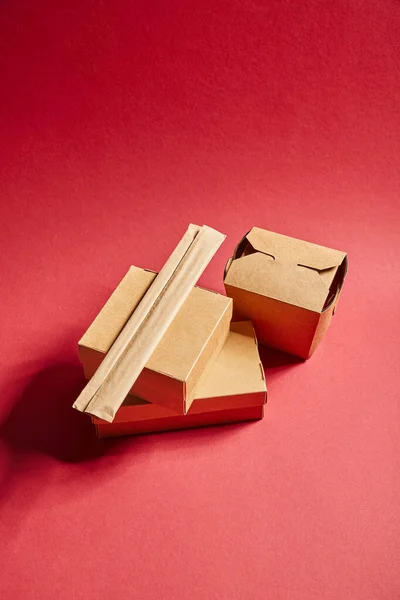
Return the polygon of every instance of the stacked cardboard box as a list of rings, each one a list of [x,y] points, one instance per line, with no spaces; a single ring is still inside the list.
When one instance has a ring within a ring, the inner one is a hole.
[[[92,415],[99,436],[108,436],[166,430],[237,421],[261,419],[266,398],[266,387],[263,370],[258,353],[257,343],[252,325],[248,322],[231,324],[232,302],[230,298],[196,286],[181,308],[111,423]],[[93,376],[129,317],[134,311],[156,276],[154,272],[132,266],[79,342],[79,354],[87,380]]]
[[[90,414],[99,436],[110,436],[157,431],[247,420],[262,419],[267,393],[263,369],[258,352],[257,341],[305,359],[310,357],[325,333],[336,308],[347,270],[346,253],[254,227],[240,242],[226,266],[224,280],[227,296],[194,286],[203,270],[224,239],[223,235],[205,226],[191,225],[159,274],[135,266],[130,269],[79,342],[79,356],[89,382],[73,406]]]

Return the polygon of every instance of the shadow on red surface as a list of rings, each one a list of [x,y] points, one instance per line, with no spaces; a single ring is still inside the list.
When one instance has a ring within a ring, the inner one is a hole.
[[[78,364],[59,363],[48,367],[34,375],[18,399],[4,423],[0,425],[0,440],[4,441],[16,453],[38,453],[45,454],[63,462],[74,463],[93,459],[105,454],[122,440],[114,439],[98,439],[89,418],[72,408],[72,404],[85,384],[82,369]],[[260,347],[260,354],[266,373],[267,384],[277,376],[285,373],[287,369],[304,362],[300,359],[266,347]],[[202,438],[205,434],[199,431],[195,438]],[[187,436],[187,431],[182,434]]]
[[[0,506],[5,504],[16,517],[0,524],[7,540],[19,534],[24,524],[24,519],[29,515],[39,498],[59,493],[66,499],[79,490],[81,494],[113,476],[121,459],[120,453],[111,451],[121,440],[101,440],[97,438],[89,418],[72,409],[72,404],[84,384],[83,374],[79,365],[63,362],[49,363],[50,365],[34,374],[16,401],[10,413],[0,427]]]
[[[88,416],[73,409],[72,404],[86,383],[80,365],[65,363],[59,363],[42,370],[34,375],[14,405],[10,413],[0,428],[0,441],[5,443],[14,455],[19,457],[37,454],[46,455],[65,463],[83,463],[107,455],[125,451],[127,446],[135,445],[135,450],[157,446],[155,439],[161,433],[163,437],[163,450],[173,449],[180,445],[190,446],[215,441],[250,423],[239,423],[201,427],[188,430],[178,430],[170,432],[156,432],[158,434],[98,439]]]
[[[55,493],[64,498],[78,493],[83,495],[103,481],[117,477],[126,462],[131,466],[135,462],[140,472],[141,462],[150,452],[181,452],[182,448],[189,452],[195,452],[203,446],[215,446],[216,450],[229,439],[246,434],[248,428],[257,427],[257,422],[238,423],[136,436],[121,438],[98,439],[88,416],[80,413],[72,408],[72,404],[85,384],[82,369],[78,364],[49,360],[49,366],[34,374],[17,399],[10,413],[0,427],[0,505],[8,504],[17,517],[1,524],[6,539],[12,539],[23,528],[24,520],[40,497]],[[260,352],[266,369],[267,383],[280,373],[302,361],[273,350],[262,348]],[[268,420],[268,407],[265,414]]]
[[[113,468],[125,460],[140,459],[138,455],[159,451],[166,452],[184,448],[190,452],[205,444],[218,446],[232,436],[241,435],[249,427],[256,426],[253,422],[222,425],[154,434],[120,438],[98,439],[89,417],[73,409],[72,404],[85,384],[81,365],[58,361],[34,374],[16,401],[10,413],[0,427],[0,450],[9,455],[4,464],[1,486],[0,500],[5,501],[19,497],[21,506],[29,506],[30,500],[21,497],[21,490],[31,490],[28,495],[33,493],[32,479],[37,473],[51,469],[48,458],[73,467],[73,478],[79,477],[85,484],[93,485],[92,476],[95,471],[99,474],[98,479],[112,476]],[[267,385],[293,366],[304,361],[271,349],[260,347],[260,353],[266,372]],[[268,420],[268,406],[265,414]]]
[[[304,364],[305,360],[265,346],[259,346],[259,350],[260,356],[265,372],[267,384],[279,375],[284,374],[288,369],[298,365]]]
[[[6,442],[13,451],[25,453],[43,453],[64,462],[77,462],[97,457],[105,452],[110,445],[109,441],[97,439],[89,418],[72,409],[72,404],[84,385],[82,370],[78,365],[61,363],[49,367],[34,375],[17,401],[7,419],[0,427],[0,439]]]

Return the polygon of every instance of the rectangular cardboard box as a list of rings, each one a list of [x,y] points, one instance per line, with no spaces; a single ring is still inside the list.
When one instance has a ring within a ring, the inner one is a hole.
[[[97,424],[96,427],[98,437],[112,437],[148,433],[152,433],[214,425],[259,420],[263,418],[264,410],[264,406],[252,406],[248,407],[203,413],[171,416],[145,420],[110,423],[103,421],[102,424]]]
[[[254,329],[250,322],[231,323],[231,330],[224,346],[218,356],[205,372],[203,377],[196,387],[193,402],[186,416],[175,416],[171,411],[158,403],[154,403],[129,395],[117,413],[113,423],[108,423],[96,417],[91,417],[99,436],[115,435],[176,429],[244,420],[260,419],[263,415],[263,407],[266,401],[267,392],[263,368],[260,361]],[[164,394],[161,387],[159,393]]]
[[[232,301],[227,297],[205,289],[195,287],[181,308],[131,390],[133,394],[154,403],[159,403],[175,414],[184,414],[194,398],[194,389],[206,368],[218,355],[227,338],[232,314]],[[79,342],[78,350],[80,360],[83,364],[86,378],[90,380],[116,338],[156,276],[154,272],[132,266]]]
[[[310,357],[320,342],[327,329],[336,307],[347,270],[347,257],[346,253],[254,227],[239,243],[232,258],[228,262],[225,272],[224,282],[227,295],[233,299],[234,319],[252,319],[259,342],[305,359]]]

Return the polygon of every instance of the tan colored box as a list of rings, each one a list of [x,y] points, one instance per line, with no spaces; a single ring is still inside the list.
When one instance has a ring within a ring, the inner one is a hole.
[[[241,241],[236,248],[233,256],[228,262],[225,272],[224,282],[227,295],[233,299],[234,307],[234,319],[252,319],[259,342],[305,359],[309,358],[317,347],[326,331],[336,308],[348,265],[346,253],[321,246],[254,227]]]
[[[194,389],[206,368],[218,355],[227,338],[232,314],[232,301],[227,297],[199,287],[195,287],[181,308],[131,390],[133,394],[154,403],[160,404],[176,414],[185,414],[194,398]],[[91,378],[131,314],[135,309],[156,276],[155,272],[142,269],[132,266],[79,342],[78,351],[87,379]]]
[[[96,425],[97,436],[101,438],[148,433],[164,432],[167,431],[233,423],[249,421],[262,420],[264,413],[264,406],[252,406],[247,407],[217,411],[194,414],[178,415],[145,420],[110,423],[104,421],[100,424]]]
[[[110,436],[185,428],[222,423],[259,419],[263,418],[263,409],[267,396],[267,392],[263,368],[260,361],[254,329],[250,322],[231,323],[231,330],[224,346],[212,365],[208,368],[195,390],[193,403],[185,416],[178,416],[159,404],[154,404],[130,395],[126,399],[116,415],[112,424],[95,417],[91,417],[99,436]],[[160,388],[159,393],[164,393]]]

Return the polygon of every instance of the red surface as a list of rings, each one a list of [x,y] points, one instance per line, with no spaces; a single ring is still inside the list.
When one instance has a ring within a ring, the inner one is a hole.
[[[397,600],[400,596],[400,458],[398,362],[399,317],[400,115],[400,3],[394,0],[286,1],[102,1],[36,2],[6,0],[0,3],[1,130],[1,307],[0,584],[1,600],[141,598],[146,599]],[[340,304],[325,341],[306,365],[269,351],[264,353],[270,396],[265,419],[258,423],[155,435],[97,443],[85,418],[69,408],[84,380],[76,355],[76,341],[131,263],[158,269],[189,222],[207,223],[227,233],[228,239],[201,282],[222,292],[222,267],[240,236],[253,224],[348,251],[351,267]]]

